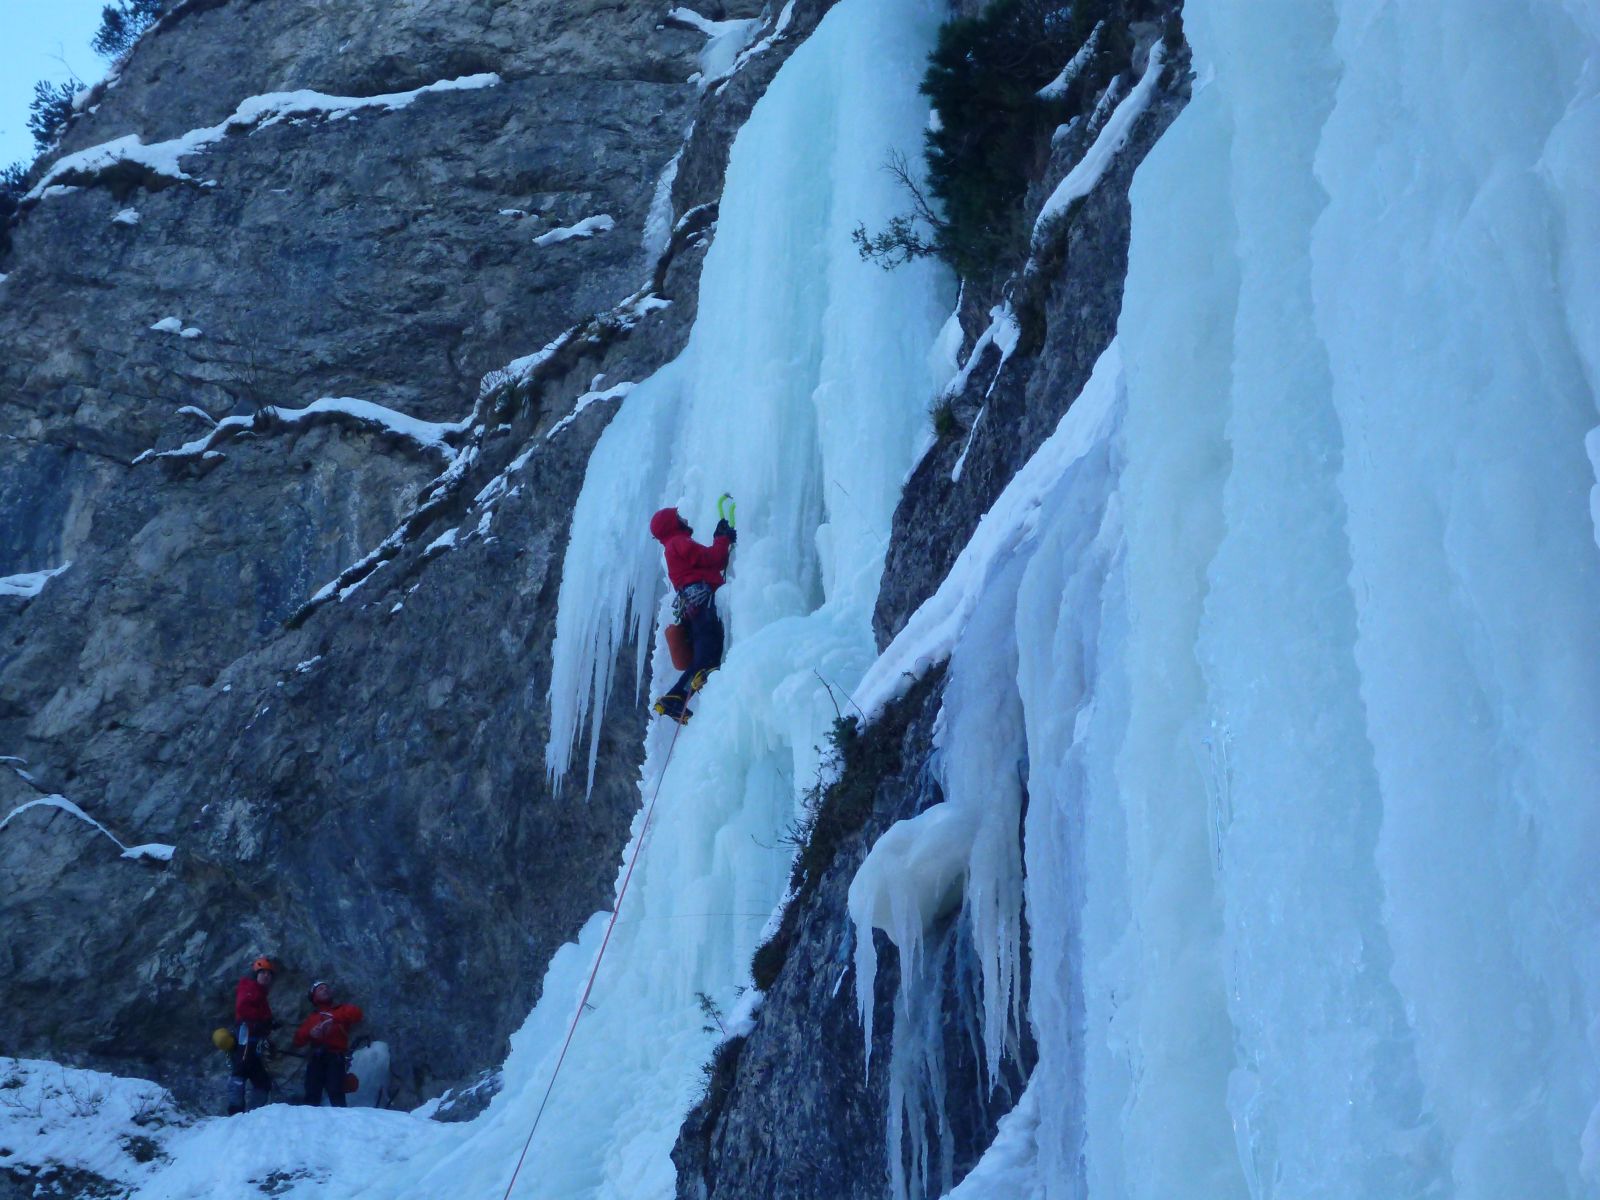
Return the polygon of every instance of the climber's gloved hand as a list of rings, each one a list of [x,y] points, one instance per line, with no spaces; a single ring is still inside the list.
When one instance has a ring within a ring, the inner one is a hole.
[[[727,538],[731,543],[736,543],[737,539],[737,531],[724,519],[719,521],[714,531],[714,538]]]

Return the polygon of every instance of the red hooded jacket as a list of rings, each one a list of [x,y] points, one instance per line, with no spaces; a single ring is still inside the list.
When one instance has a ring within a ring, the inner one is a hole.
[[[732,541],[726,537],[716,537],[709,548],[696,543],[684,528],[677,509],[665,507],[654,514],[650,522],[650,533],[663,544],[668,575],[674,589],[680,590],[694,583],[706,583],[714,589],[724,583],[723,570],[727,567]]]
[[[251,975],[239,980],[236,989],[235,1021],[257,1026],[269,1025],[273,1019],[266,989]]]
[[[364,1014],[358,1006],[344,1004],[321,1009],[312,1012],[299,1027],[293,1037],[293,1044],[298,1047],[314,1041],[318,1047],[342,1054],[348,1050],[349,1027],[361,1021]]]

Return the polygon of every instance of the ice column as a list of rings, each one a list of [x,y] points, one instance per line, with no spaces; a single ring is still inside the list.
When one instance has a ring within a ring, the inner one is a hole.
[[[1594,130],[1596,26],[1579,6],[1502,3],[1370,13],[1345,4],[1335,42],[1343,77],[1315,162],[1330,199],[1311,243],[1316,326],[1332,370],[1331,398],[1347,448],[1338,482],[1348,515],[1358,665],[1382,813],[1375,863],[1385,899],[1393,978],[1411,1015],[1409,1045],[1445,1144],[1455,1196],[1580,1195],[1579,1141],[1600,1089],[1589,1025],[1600,1012],[1600,807],[1600,670],[1600,571],[1586,499],[1594,478],[1583,440],[1595,423],[1593,287],[1572,275],[1576,263],[1593,262],[1596,200],[1592,169],[1581,183],[1570,172],[1570,139]]]
[[[1127,413],[1111,458],[1102,518],[1048,504],[1017,595],[1018,674],[1030,767],[1026,889],[1034,962],[1030,1015],[1041,1048],[1025,1138],[1004,1138],[994,1171],[1045,1196],[1586,1196],[1600,1183],[1600,890],[1592,865],[1600,859],[1600,565],[1592,516],[1596,357],[1600,21],[1582,4],[1383,6],[1340,0],[1277,7],[1194,0],[1184,10],[1201,87],[1136,176],[1129,276],[1119,334],[1127,364]]]

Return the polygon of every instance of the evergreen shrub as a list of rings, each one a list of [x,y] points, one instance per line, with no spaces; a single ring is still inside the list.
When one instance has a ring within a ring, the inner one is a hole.
[[[1081,107],[1080,88],[1068,88],[1063,96],[1044,98],[1037,94],[1084,44],[1111,4],[1106,0],[996,0],[979,15],[954,19],[941,28],[920,90],[931,100],[936,119],[925,140],[925,184],[920,187],[903,161],[892,157],[887,168],[899,176],[911,195],[913,211],[874,235],[859,225],[853,236],[863,256],[889,269],[911,259],[935,254],[967,279],[981,276],[1026,244],[1029,228],[1024,203],[1029,180],[1049,153],[1051,132]],[[1109,49],[1103,36],[1096,52]]]
[[[109,59],[119,58],[131,48],[141,34],[160,17],[167,6],[166,0],[118,0],[114,3],[103,6],[101,24],[91,43],[92,49],[98,54]]]

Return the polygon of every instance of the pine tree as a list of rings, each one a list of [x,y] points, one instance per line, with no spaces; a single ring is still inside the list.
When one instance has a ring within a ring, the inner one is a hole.
[[[1033,160],[1062,114],[1061,106],[1042,100],[1036,91],[1053,77],[1082,39],[1080,29],[1091,4],[1055,4],[1034,0],[998,0],[978,17],[954,20],[942,28],[921,89],[931,100],[940,124],[926,136],[929,191],[942,207],[948,223],[941,249],[964,275],[996,257],[1002,247],[1016,240],[1023,225],[1022,201]]]
[[[1097,21],[1107,14],[1112,0],[994,0],[977,16],[954,19],[942,26],[920,90],[930,98],[937,120],[925,138],[925,183],[915,178],[903,159],[892,158],[888,166],[906,189],[913,210],[874,235],[860,225],[852,235],[863,257],[887,268],[930,255],[943,259],[965,278],[975,278],[1027,244],[1028,226],[1023,206],[1028,180],[1049,152],[1051,131],[1075,109],[1080,97],[1040,97],[1038,91],[1085,42]]]
[[[10,248],[10,232],[21,198],[26,192],[27,167],[18,161],[0,170],[0,255],[4,255]]]
[[[103,8],[101,25],[91,44],[96,53],[109,59],[116,59],[128,51],[143,32],[159,18],[166,5],[164,0],[117,0]]]
[[[34,86],[34,97],[30,104],[28,127],[34,138],[37,149],[42,153],[54,144],[62,127],[73,113],[72,103],[78,88],[71,82],[55,83],[41,79]]]
[[[21,162],[16,162],[0,169],[0,205],[6,199],[17,200],[26,190],[27,165]]]

